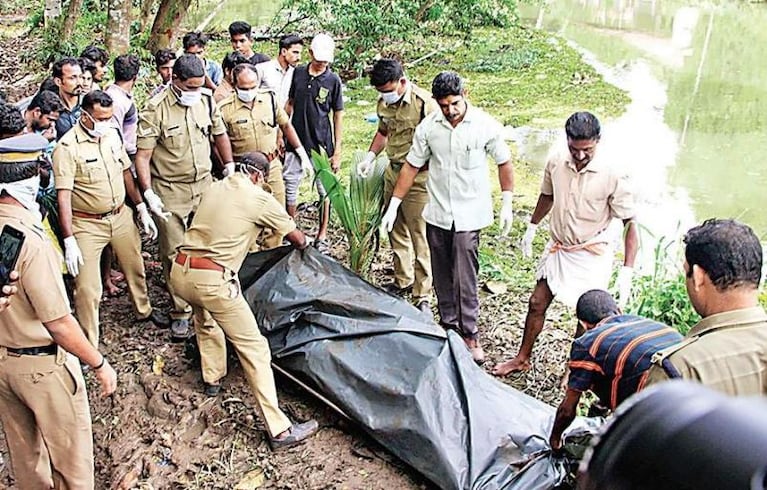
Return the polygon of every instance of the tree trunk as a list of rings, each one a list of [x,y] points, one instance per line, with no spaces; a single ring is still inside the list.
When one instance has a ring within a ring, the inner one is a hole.
[[[156,0],[143,0],[141,3],[140,23],[140,27],[139,31],[142,32],[148,27],[152,19],[152,15],[154,8],[156,4]]]
[[[147,49],[152,53],[161,48],[166,48],[173,44],[178,34],[178,28],[183,20],[192,0],[161,0],[152,28],[150,37],[147,43]]]
[[[83,4],[83,0],[70,0],[67,8],[66,17],[61,30],[61,41],[65,42],[69,41],[74,31],[75,26],[81,14]]]
[[[128,53],[130,46],[131,8],[132,4],[132,0],[108,0],[108,23],[106,37],[106,48],[110,55],[120,55]]]
[[[61,14],[62,5],[61,0],[45,0],[44,15],[44,23],[46,27],[50,26]]]

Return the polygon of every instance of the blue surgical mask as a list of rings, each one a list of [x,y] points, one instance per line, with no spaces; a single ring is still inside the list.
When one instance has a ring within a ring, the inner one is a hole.
[[[249,103],[255,99],[257,94],[257,89],[236,89],[237,95],[240,100],[245,103]]]
[[[202,96],[202,92],[198,90],[193,92],[183,91],[177,88],[178,94],[178,100],[180,104],[184,106],[189,107],[193,106],[201,101]]]
[[[381,98],[386,105],[391,105],[396,103],[400,100],[402,96],[398,94],[396,90],[389,92],[381,92]]]

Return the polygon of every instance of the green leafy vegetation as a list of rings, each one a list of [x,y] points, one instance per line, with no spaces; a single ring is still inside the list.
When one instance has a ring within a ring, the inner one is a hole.
[[[701,319],[690,303],[687,293],[684,273],[680,266],[682,260],[677,251],[683,249],[680,245],[680,239],[670,239],[666,237],[662,237],[657,240],[654,250],[654,266],[651,274],[636,277],[634,281],[632,299],[627,307],[627,312],[656,320],[677,329],[683,335]]]
[[[316,177],[321,182],[345,232],[349,245],[349,253],[350,269],[365,277],[375,254],[374,242],[381,221],[384,183],[383,175],[388,163],[387,158],[378,158],[370,175],[361,178],[356,170],[366,153],[360,151],[355,152],[349,170],[349,185],[348,194],[341,180],[332,172],[328,157],[323,150],[321,154],[312,150],[312,158],[316,173]]]

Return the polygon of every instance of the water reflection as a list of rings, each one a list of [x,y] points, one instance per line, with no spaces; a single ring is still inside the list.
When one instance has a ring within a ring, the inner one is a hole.
[[[669,233],[696,220],[713,216],[738,218],[752,225],[763,238],[767,238],[767,215],[761,210],[767,201],[761,191],[767,184],[767,165],[761,161],[761,150],[767,142],[767,73],[761,60],[762,47],[767,38],[762,26],[767,25],[767,5],[738,2],[724,3],[718,6],[691,1],[599,1],[557,0],[546,5],[545,10],[529,6],[522,11],[524,17],[544,28],[558,32],[588,51],[590,61],[608,80],[631,93],[632,102],[623,116],[607,124],[605,130],[605,148],[610,137],[610,151],[636,175],[642,192],[644,222],[656,233]]]

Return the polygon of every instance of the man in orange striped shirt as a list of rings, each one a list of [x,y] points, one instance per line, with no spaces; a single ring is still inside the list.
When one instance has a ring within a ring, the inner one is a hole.
[[[682,337],[677,331],[661,323],[638,316],[622,314],[614,299],[608,292],[596,289],[585,292],[578,300],[575,312],[579,322],[586,332],[573,342],[569,363],[570,370],[565,398],[558,407],[550,438],[550,444],[553,450],[561,449],[562,434],[574,419],[581,394],[590,389],[600,400],[601,404],[612,410],[631,395],[642,389],[647,378],[652,356],[657,352],[681,341]]]

